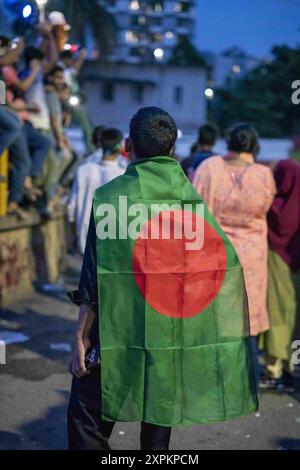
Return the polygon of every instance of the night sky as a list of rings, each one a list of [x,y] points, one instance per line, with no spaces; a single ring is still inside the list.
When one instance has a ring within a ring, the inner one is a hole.
[[[227,48],[234,46],[238,46],[250,54],[258,57],[267,56],[271,48],[275,44],[280,44],[285,43],[293,46],[300,42],[300,0],[197,0],[198,10],[198,17],[197,44],[200,49],[220,52]]]

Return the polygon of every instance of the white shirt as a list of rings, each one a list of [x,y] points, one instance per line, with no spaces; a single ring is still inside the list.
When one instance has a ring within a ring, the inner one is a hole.
[[[58,62],[58,64],[64,71],[64,81],[68,86],[71,90],[71,93],[75,93],[79,91],[78,89],[78,85],[77,83],[73,83],[76,81],[77,73],[76,69],[73,67],[68,67],[62,62]]]
[[[38,113],[29,113],[29,117],[30,121],[34,128],[43,130],[50,131],[51,128],[50,123],[50,116],[48,108],[47,100],[46,95],[42,74],[39,74],[29,89],[25,93],[26,100],[27,102],[36,104],[40,110]]]
[[[125,171],[127,166],[127,162],[125,158],[121,156],[114,160],[106,160],[102,161],[102,155],[98,152],[96,152],[89,157],[78,167],[74,181],[72,190],[68,206],[68,221],[76,223],[77,241],[80,252],[84,254],[85,247],[89,223],[92,207],[94,193],[97,188],[107,183],[118,176],[122,175]]]

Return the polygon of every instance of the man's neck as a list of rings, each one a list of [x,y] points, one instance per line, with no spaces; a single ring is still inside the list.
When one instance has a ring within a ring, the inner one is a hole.
[[[199,147],[201,152],[208,152],[212,151],[212,148],[210,146],[204,145],[200,145],[200,147]]]
[[[115,161],[117,159],[118,155],[119,154],[108,154],[110,155],[105,155],[102,160],[103,161]]]

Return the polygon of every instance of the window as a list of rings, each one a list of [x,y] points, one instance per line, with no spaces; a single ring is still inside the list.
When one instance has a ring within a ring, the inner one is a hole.
[[[186,13],[189,12],[190,8],[190,5],[186,3],[180,2],[176,2],[174,6],[174,10],[179,13],[182,12]]]
[[[162,12],[164,8],[164,6],[163,1],[155,0],[151,2],[152,10],[158,13]]]
[[[151,18],[150,17],[149,22],[150,26],[160,26],[162,25],[162,21],[161,18],[153,18],[155,17]]]
[[[162,35],[159,33],[153,33],[155,34],[151,34],[150,37],[152,42],[156,43],[160,43],[162,40]]]
[[[139,41],[139,37],[137,33],[133,31],[126,31],[125,35],[127,43],[128,42],[135,43]]]
[[[179,18],[178,18],[177,22],[177,26],[180,28],[185,28],[189,29],[191,24],[189,19]]]
[[[134,85],[132,88],[132,96],[133,100],[137,103],[142,103],[143,101],[144,92],[144,88],[143,86],[138,84],[139,85]]]
[[[139,2],[138,0],[131,0],[129,5],[130,9],[136,11],[137,9],[138,11],[140,7]]]
[[[174,34],[172,31],[166,31],[165,35],[166,39],[173,39],[175,35]]]
[[[114,100],[114,88],[115,88],[113,84],[109,82],[104,82],[102,86],[102,98],[104,101],[108,101],[110,102]]]
[[[183,102],[183,88],[180,86],[174,88],[174,102],[179,105],[181,105]]]
[[[130,56],[133,57],[141,57],[142,55],[142,48],[132,47],[130,49]]]
[[[145,25],[146,23],[146,17],[142,15],[138,16],[132,16],[131,21],[132,26],[138,26]]]

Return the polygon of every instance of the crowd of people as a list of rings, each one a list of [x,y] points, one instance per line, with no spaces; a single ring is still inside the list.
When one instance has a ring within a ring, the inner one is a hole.
[[[250,328],[256,365],[257,380],[262,388],[283,389],[292,390],[294,386],[292,377],[293,367],[291,356],[293,351],[291,347],[296,321],[297,308],[293,274],[299,272],[300,266],[300,164],[292,159],[282,160],[274,166],[258,163],[257,158],[259,154],[259,138],[254,128],[247,124],[238,124],[229,131],[227,137],[228,154],[224,156],[219,155],[213,150],[218,137],[218,128],[209,122],[200,127],[197,142],[191,147],[190,156],[180,161],[183,170],[218,222],[234,246],[243,266],[249,306]],[[116,129],[108,129],[96,127],[93,134],[93,142],[97,150],[84,160],[77,170],[68,204],[68,214],[69,222],[74,223],[78,250],[83,256],[86,243],[93,197],[95,189],[125,172],[128,162],[127,156],[123,148],[123,134]],[[264,363],[264,374],[259,363],[259,352],[262,348],[266,353]]]
[[[0,106],[0,156],[5,149],[9,149],[9,176],[8,215],[14,215],[23,220],[28,218],[28,214],[24,209],[28,203],[35,203],[43,215],[51,214],[64,188],[68,183],[68,177],[78,158],[66,135],[65,130],[73,120],[82,129],[87,151],[91,152],[93,148],[91,137],[92,129],[82,98],[77,77],[86,57],[86,50],[77,46],[73,47],[67,44],[69,26],[61,12],[51,12],[46,22],[38,25],[36,38],[34,43],[27,44],[23,38],[11,38],[0,36],[0,79],[6,84],[6,105]]]
[[[292,340],[296,322],[296,313],[297,309],[293,272],[297,273],[300,268],[300,164],[292,159],[283,160],[276,164],[273,172],[270,166],[256,162],[259,152],[259,138],[254,128],[244,123],[235,125],[228,133],[227,138],[228,154],[221,157],[212,150],[217,138],[217,128],[209,123],[200,128],[198,141],[192,150],[190,157],[182,162],[182,167],[190,178],[195,188],[204,200],[235,248],[243,266],[249,305],[250,329],[256,361],[257,380],[262,388],[293,390]],[[258,359],[258,348],[265,351],[265,372],[262,374]]]
[[[275,165],[257,163],[260,147],[256,130],[246,123],[235,124],[227,133],[227,154],[221,156],[213,149],[219,135],[216,126],[208,123],[200,127],[198,139],[191,149],[191,155],[174,165],[176,126],[170,115],[159,108],[143,108],[133,117],[125,147],[132,165],[126,172],[127,178],[118,178],[108,186],[104,184],[125,172],[127,161],[121,155],[122,135],[116,130],[99,129],[95,131],[95,143],[100,150],[79,167],[73,189],[74,193],[69,204],[69,217],[74,219],[77,210],[80,215],[76,225],[83,259],[79,288],[69,296],[80,308],[71,368],[74,375],[68,414],[69,449],[109,449],[108,443],[114,424],[119,418],[118,409],[128,408],[133,414],[123,415],[122,421],[139,420],[140,414],[132,411],[138,409],[128,378],[122,367],[122,357],[132,349],[140,351],[135,334],[130,347],[131,330],[135,331],[134,315],[139,318],[136,307],[128,312],[129,323],[126,323],[126,301],[130,305],[139,300],[136,291],[130,292],[130,279],[123,277],[125,286],[118,284],[118,298],[104,282],[106,273],[112,283],[114,274],[125,276],[130,268],[126,260],[126,244],[102,245],[96,239],[97,206],[95,200],[108,202],[118,194],[119,185],[124,186],[126,192],[135,179],[133,195],[136,201],[151,200],[167,201],[170,193],[173,200],[184,199],[182,188],[190,181],[234,249],[243,268],[246,297],[233,312],[227,310],[231,300],[228,292],[224,294],[224,310],[232,322],[237,321],[241,310],[245,309],[244,334],[248,335],[253,357],[253,383],[261,388],[292,393],[294,389],[294,369],[292,344],[297,312],[295,289],[292,276],[300,270],[300,163],[286,158]],[[176,408],[172,408],[165,425],[160,417],[147,421],[147,399],[151,402],[150,410],[168,403],[164,387],[173,374],[164,368],[164,361],[146,360],[144,368],[151,370],[161,364],[164,371],[160,377],[162,390],[160,395],[150,395],[151,386],[146,382],[140,405],[144,416],[141,429],[141,449],[167,449]],[[169,285],[159,286],[168,278],[158,270],[160,277],[158,283],[151,285],[151,274],[145,282],[147,287],[145,295],[155,286],[154,298],[158,303],[170,297]],[[225,367],[226,378],[233,400],[236,393],[234,386],[235,371],[223,366],[230,356],[225,354],[220,362],[214,357],[203,366],[214,369]],[[98,370],[93,368],[102,354],[107,362],[112,358],[116,361],[101,375],[102,385],[99,381]],[[172,349],[174,331],[171,323],[155,335],[155,341],[164,340],[171,330],[172,340],[168,339],[168,351]],[[188,295],[190,286],[188,278],[176,290],[178,304],[183,301],[181,288]],[[235,364],[237,368],[245,363],[245,370],[251,369],[249,361],[243,354],[238,353]],[[205,397],[195,393],[197,383],[192,386],[195,411]],[[156,256],[154,247],[143,255],[151,264],[151,255],[164,258],[163,248]],[[237,382],[243,384],[243,393],[252,387],[239,371]],[[218,384],[208,382],[207,388],[213,401]],[[137,360],[132,359],[130,372],[134,384]],[[122,322],[125,345],[118,337],[118,322]],[[184,345],[189,339],[187,325],[184,330]],[[96,359],[88,371],[90,354]],[[146,263],[146,274],[156,267]],[[219,313],[217,304],[214,311],[216,324]],[[237,278],[233,277],[232,284],[239,290]],[[205,279],[218,274],[205,272]],[[193,349],[199,339],[195,331]],[[111,419],[106,422],[99,409]],[[107,345],[100,353],[100,341]],[[105,389],[101,406],[101,385]],[[119,298],[121,290],[125,295],[122,303]],[[179,404],[182,411],[186,403],[184,400]],[[177,367],[175,355],[171,367]],[[146,350],[151,358],[152,346]],[[94,195],[94,210],[90,211]],[[201,347],[207,347],[202,337]],[[168,273],[168,265],[162,271]],[[102,254],[105,246],[108,253]],[[209,249],[204,256],[209,257]],[[125,359],[124,368],[128,366]]]

